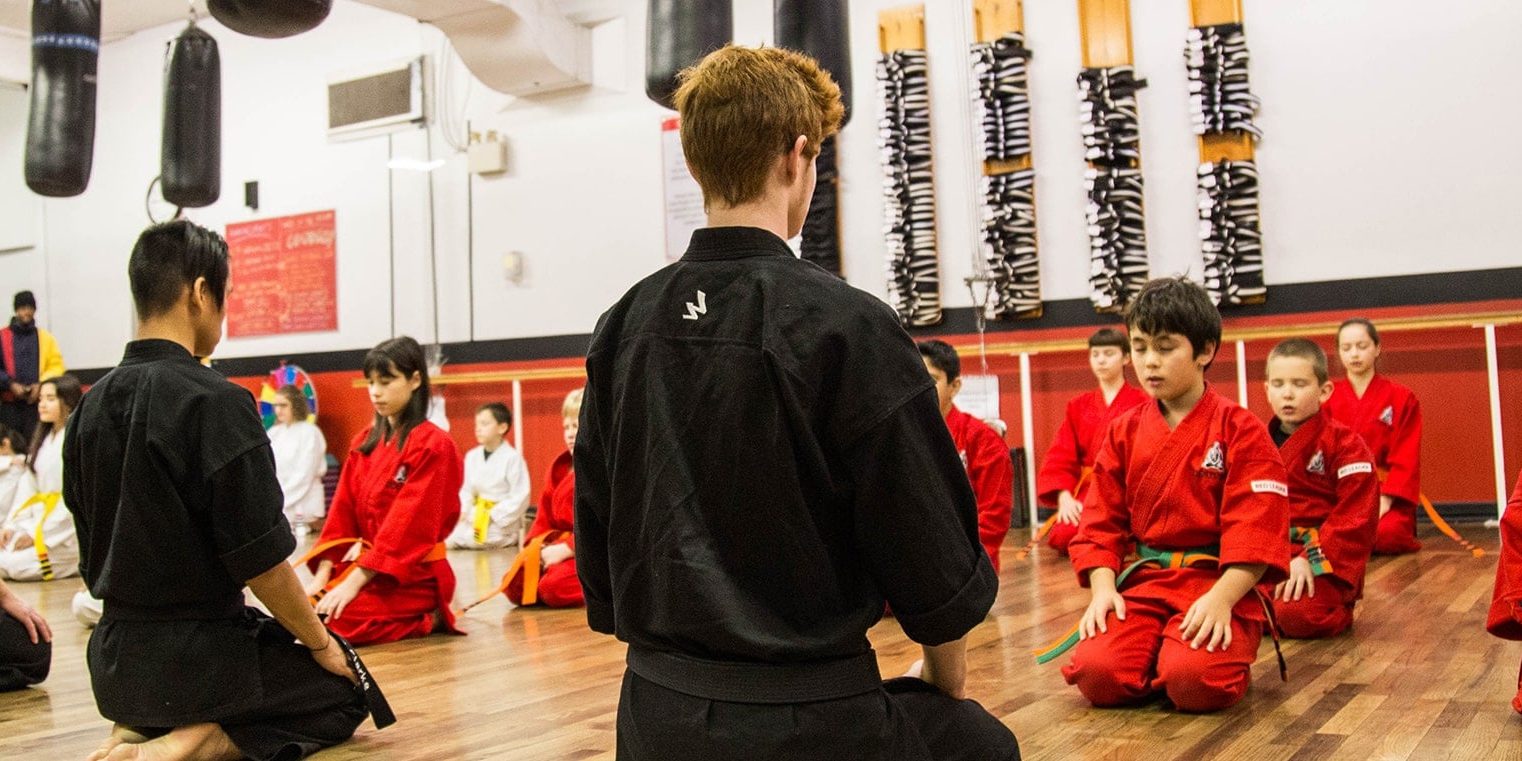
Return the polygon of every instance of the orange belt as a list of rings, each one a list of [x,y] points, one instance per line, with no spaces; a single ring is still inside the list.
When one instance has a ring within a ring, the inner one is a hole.
[[[1046,537],[1058,519],[1059,512],[1054,512],[1054,514],[1044,521],[1037,531],[1035,535],[1016,555],[1016,560],[1022,560],[1028,557],[1033,549]],[[1080,478],[1073,488],[1072,492],[1075,499],[1093,473],[1093,467],[1085,467],[1082,471]]]
[[[1423,493],[1418,493],[1418,499],[1419,503],[1436,528],[1455,542],[1469,551],[1476,558],[1483,557],[1485,553],[1483,549],[1476,546],[1461,537],[1438,513],[1429,498]],[[1381,483],[1387,480],[1389,474],[1387,469],[1379,469],[1378,474]]]
[[[567,535],[565,531],[551,531],[530,539],[515,558],[496,589],[477,600],[463,607],[460,611],[461,615],[500,594],[505,593],[513,581],[521,574],[523,578],[522,605],[531,605],[537,602],[537,592],[543,568],[542,563],[541,552],[544,546],[555,542]]]
[[[362,538],[354,537],[345,537],[331,540],[317,544],[294,564],[302,567],[319,556],[333,549],[359,543],[365,551],[372,547],[371,542]],[[349,563],[345,570],[316,593],[309,598],[314,605],[330,591],[347,578],[359,566],[357,557],[354,562]],[[447,547],[443,542],[433,546],[421,562],[433,562],[447,559]],[[362,549],[360,557],[364,557]]]

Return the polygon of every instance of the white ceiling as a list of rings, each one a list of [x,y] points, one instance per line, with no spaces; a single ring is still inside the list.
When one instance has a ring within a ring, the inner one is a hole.
[[[141,30],[188,18],[189,0],[103,0],[103,37],[107,40],[114,40]],[[598,23],[622,15],[625,3],[620,0],[558,0],[557,4],[570,20],[584,24]],[[30,10],[33,0],[0,0],[0,34],[30,36]],[[207,16],[205,0],[195,0],[194,4],[202,17]]]

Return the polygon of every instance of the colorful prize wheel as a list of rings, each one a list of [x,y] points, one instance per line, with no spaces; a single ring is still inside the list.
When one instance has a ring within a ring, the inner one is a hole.
[[[282,363],[281,366],[271,372],[267,381],[262,385],[259,400],[259,409],[264,427],[269,430],[276,422],[274,403],[277,398],[276,390],[288,384],[300,389],[306,400],[310,414],[307,421],[315,422],[318,409],[318,402],[314,386],[308,374],[298,366]]]

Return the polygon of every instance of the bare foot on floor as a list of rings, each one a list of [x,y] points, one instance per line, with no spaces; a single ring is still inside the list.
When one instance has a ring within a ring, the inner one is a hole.
[[[120,724],[116,724],[107,740],[95,751],[87,757],[87,761],[100,761],[107,758],[109,753],[118,746],[124,744],[136,744],[146,742],[148,738]]]
[[[105,761],[233,761],[243,757],[220,727],[214,724],[199,724],[177,728],[166,735],[143,743],[118,745],[105,757]]]

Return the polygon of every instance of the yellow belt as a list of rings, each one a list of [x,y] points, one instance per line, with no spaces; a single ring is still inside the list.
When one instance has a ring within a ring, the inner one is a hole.
[[[474,539],[477,544],[486,544],[488,530],[490,523],[491,511],[497,503],[478,496],[474,500],[473,522]]]
[[[34,533],[34,548],[37,554],[43,579],[48,580],[54,580],[54,575],[46,544],[44,531],[47,520],[57,507],[61,499],[61,493],[55,492],[36,493],[14,511],[10,517],[13,519],[32,506],[39,504],[43,505],[43,513],[36,526]]]

